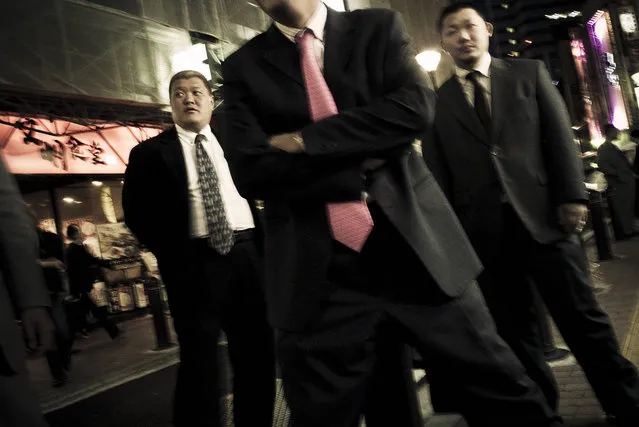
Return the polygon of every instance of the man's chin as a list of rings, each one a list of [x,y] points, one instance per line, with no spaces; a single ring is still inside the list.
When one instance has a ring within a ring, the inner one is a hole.
[[[465,54],[458,56],[455,60],[456,63],[461,66],[464,67],[474,66],[479,60],[480,56],[473,53],[469,54]]]

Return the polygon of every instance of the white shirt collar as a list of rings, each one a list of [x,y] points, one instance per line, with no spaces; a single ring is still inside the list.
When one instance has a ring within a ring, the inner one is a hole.
[[[462,82],[471,71],[476,71],[480,72],[484,76],[490,78],[490,67],[492,59],[489,53],[487,52],[482,55],[476,67],[471,70],[455,66],[455,73]]]
[[[291,41],[295,43],[295,37],[304,29],[310,29],[318,40],[323,41],[324,39],[324,33],[328,12],[326,5],[322,2],[320,2],[316,10],[303,28],[294,28],[286,26],[277,22],[275,22],[276,27],[281,31],[283,35]]]
[[[192,144],[195,142],[195,139],[198,134],[203,134],[207,139],[207,141],[214,141],[214,136],[210,127],[210,125],[207,125],[198,133],[185,129],[179,125],[176,124],[175,126],[180,140],[188,142]]]

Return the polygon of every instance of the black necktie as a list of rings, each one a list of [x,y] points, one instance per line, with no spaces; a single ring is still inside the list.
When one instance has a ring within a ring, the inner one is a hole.
[[[474,108],[481,123],[490,137],[491,134],[492,124],[490,112],[484,87],[479,82],[479,78],[481,74],[479,71],[473,71],[467,75],[467,80],[473,84],[474,90]]]
[[[209,239],[210,246],[223,255],[228,253],[231,249],[234,243],[233,236],[233,231],[228,222],[225,208],[219,187],[219,180],[214,165],[205,150],[203,144],[207,140],[204,135],[198,134],[195,139],[198,176],[204,204],[208,228],[210,234]]]

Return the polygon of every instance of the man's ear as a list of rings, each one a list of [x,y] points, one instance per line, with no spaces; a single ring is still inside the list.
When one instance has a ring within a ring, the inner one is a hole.
[[[486,22],[486,28],[488,32],[490,38],[491,37],[492,37],[494,32],[494,28],[492,24],[490,22]]]

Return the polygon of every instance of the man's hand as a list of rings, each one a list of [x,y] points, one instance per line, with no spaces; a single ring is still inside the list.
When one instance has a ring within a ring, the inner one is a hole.
[[[275,135],[269,138],[269,143],[271,147],[290,153],[301,153],[304,149],[304,145],[302,137],[299,133],[287,133],[283,134]]]
[[[46,307],[32,307],[24,310],[21,317],[27,346],[28,350],[38,355],[44,354],[45,352],[54,348],[54,334],[55,328],[48,310]]]
[[[587,207],[583,204],[577,203],[566,203],[558,207],[558,217],[559,223],[567,233],[579,233],[582,231],[587,219],[588,211]]]

